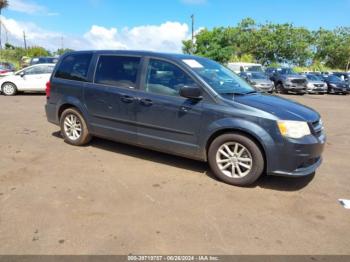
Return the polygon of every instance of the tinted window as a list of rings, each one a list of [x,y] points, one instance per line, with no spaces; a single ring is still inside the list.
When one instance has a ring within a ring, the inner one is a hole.
[[[179,95],[179,91],[181,87],[185,86],[194,85],[195,83],[185,72],[178,67],[170,63],[164,61],[156,60],[151,59],[148,66],[147,72],[145,89],[147,92],[151,92],[160,94],[176,96]]]
[[[47,66],[35,66],[30,68],[29,68],[24,71],[26,75],[43,74],[44,74],[48,73],[47,68]]]
[[[66,56],[60,64],[55,75],[55,77],[60,78],[71,80],[83,81],[87,81],[87,76],[90,63],[92,56],[92,54],[74,54]]]
[[[136,87],[136,83],[138,71],[140,63],[140,58],[136,57],[112,56],[101,56],[99,59],[96,70],[95,79],[95,83],[115,86],[126,87]]]

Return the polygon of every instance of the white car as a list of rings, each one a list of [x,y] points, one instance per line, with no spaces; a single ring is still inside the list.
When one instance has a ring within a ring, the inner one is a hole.
[[[244,72],[250,71],[251,72],[263,72],[263,68],[261,64],[253,63],[240,62],[236,62],[234,63],[229,63],[228,62],[227,67],[237,74]]]
[[[9,96],[15,95],[18,91],[31,92],[45,92],[46,84],[49,80],[53,71],[55,64],[39,64],[37,65],[30,66],[0,79],[0,83],[1,91],[4,95]]]

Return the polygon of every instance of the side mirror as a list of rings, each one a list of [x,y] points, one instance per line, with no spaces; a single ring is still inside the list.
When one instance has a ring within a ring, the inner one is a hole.
[[[24,71],[20,72],[19,76],[20,75],[22,77],[24,77],[25,73]]]
[[[202,99],[202,90],[197,86],[185,86],[181,87],[179,92],[180,96],[191,99],[198,99],[198,100]]]

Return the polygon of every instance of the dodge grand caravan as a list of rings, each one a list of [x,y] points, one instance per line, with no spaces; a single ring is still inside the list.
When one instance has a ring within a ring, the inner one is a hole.
[[[321,163],[321,156],[326,139],[320,115],[312,109],[280,97],[257,92],[248,84],[230,70],[211,60],[195,56],[132,51],[82,51],[67,53],[61,57],[47,85],[47,97],[46,112],[48,121],[60,126],[62,135],[67,143],[77,146],[86,145],[93,136],[109,139],[198,160],[207,161],[212,171],[218,178],[227,183],[242,186],[251,184],[263,174],[287,176],[305,176],[315,172]]]

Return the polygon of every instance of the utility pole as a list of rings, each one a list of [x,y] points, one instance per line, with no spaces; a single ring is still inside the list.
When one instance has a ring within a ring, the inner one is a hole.
[[[25,51],[27,48],[26,36],[25,31],[23,31],[23,34],[24,46]]]
[[[194,24],[195,20],[194,22],[195,17],[193,13],[191,16],[192,24],[192,31],[191,29],[192,33],[192,45],[194,45]]]

